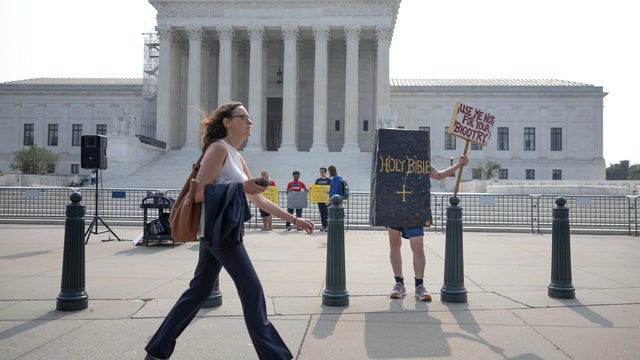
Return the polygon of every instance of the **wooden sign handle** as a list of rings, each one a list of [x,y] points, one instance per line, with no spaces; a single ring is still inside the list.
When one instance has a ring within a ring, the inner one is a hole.
[[[457,196],[461,180],[463,168],[465,166],[461,164],[458,174],[456,184],[454,190],[454,196]],[[463,153],[466,157],[469,146],[470,141],[468,140],[467,139]]]

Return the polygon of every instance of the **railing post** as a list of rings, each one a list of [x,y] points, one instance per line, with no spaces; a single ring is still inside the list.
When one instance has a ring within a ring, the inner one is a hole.
[[[460,200],[456,195],[449,198],[450,205],[447,209],[446,241],[445,248],[445,257],[444,284],[441,290],[441,302],[463,303],[467,303],[467,291],[464,285],[463,243],[462,222],[462,208],[458,205]]]
[[[638,222],[640,219],[640,215],[638,211],[638,199],[640,199],[640,197],[636,197],[633,204],[633,221],[636,225],[636,236],[638,236]]]
[[[85,223],[84,219],[85,211],[85,206],[81,204],[82,197],[80,193],[75,192],[70,195],[71,203],[66,205],[66,211],[64,244],[63,261],[61,283],[61,290],[57,298],[56,310],[65,311],[73,311],[86,309],[88,306],[88,296],[85,290],[85,252],[84,239]]]
[[[575,290],[572,284],[570,241],[569,209],[565,207],[566,199],[562,197],[558,197],[555,202],[557,206],[553,208],[552,235],[552,251],[551,282],[548,286],[548,296],[556,298],[560,298],[571,299],[575,298]]]
[[[349,294],[346,288],[345,253],[344,238],[344,209],[341,205],[343,199],[338,195],[334,195],[331,199],[331,205],[328,209],[327,255],[326,264],[326,288],[323,292],[322,297],[322,304],[328,306],[349,306]]]

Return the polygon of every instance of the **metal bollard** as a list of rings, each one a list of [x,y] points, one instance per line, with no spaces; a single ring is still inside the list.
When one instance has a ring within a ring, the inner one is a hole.
[[[61,285],[61,291],[57,297],[56,309],[63,311],[73,311],[86,309],[88,306],[88,296],[85,290],[85,250],[84,239],[85,223],[84,219],[85,211],[85,206],[80,203],[82,197],[80,193],[75,192],[70,195],[71,203],[67,204],[66,211],[64,245]]]
[[[463,241],[462,212],[462,208],[458,205],[460,200],[456,195],[449,198],[450,205],[447,209],[446,240],[445,251],[444,285],[441,289],[441,302],[463,303],[467,303],[467,291],[464,285]]]
[[[559,196],[556,200],[556,205],[553,209],[552,232],[552,251],[551,282],[548,286],[548,296],[556,298],[560,298],[571,299],[575,298],[575,290],[572,284],[570,238],[569,209],[566,206],[566,199]]]
[[[328,224],[326,274],[326,288],[323,292],[322,297],[322,304],[328,306],[349,306],[349,295],[346,289],[345,254],[344,239],[344,209],[341,205],[343,199],[338,195],[334,195],[331,199],[331,205],[328,209]]]
[[[219,288],[219,277],[216,277],[215,281],[214,282],[214,286],[209,296],[205,301],[202,306],[202,308],[214,308],[222,306],[223,301],[222,299],[223,297],[221,292]]]
[[[213,308],[222,306],[223,302],[223,297],[221,292],[219,288],[219,275],[214,282],[213,288],[209,296],[205,301],[202,306],[202,308]],[[200,251],[207,251],[206,247],[201,240],[200,243]]]

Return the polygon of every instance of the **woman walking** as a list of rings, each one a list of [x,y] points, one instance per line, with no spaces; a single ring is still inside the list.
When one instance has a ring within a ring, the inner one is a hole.
[[[175,347],[176,340],[194,317],[211,292],[214,282],[223,266],[235,283],[242,305],[246,326],[254,346],[260,359],[291,359],[292,355],[273,325],[267,320],[265,299],[261,284],[242,241],[242,231],[228,246],[212,246],[208,239],[203,239],[205,223],[203,208],[200,224],[200,234],[201,242],[199,260],[189,287],[178,300],[146,347],[147,355],[146,359],[169,359]],[[313,233],[314,222],[290,214],[262,196],[265,187],[255,183],[261,178],[251,178],[247,165],[237,149],[251,134],[252,120],[241,102],[230,102],[221,106],[202,121],[202,147],[204,154],[196,180],[195,202],[206,202],[205,186],[209,184],[228,184],[242,189],[238,196],[244,195],[259,208],[303,229],[308,233]],[[221,239],[213,239],[213,243],[220,243]]]

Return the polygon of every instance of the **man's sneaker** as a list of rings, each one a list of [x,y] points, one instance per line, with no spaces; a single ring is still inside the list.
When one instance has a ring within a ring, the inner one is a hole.
[[[323,227],[322,226],[321,231],[326,232],[328,231],[327,228],[328,227]]]
[[[287,226],[286,229],[286,231],[291,231],[291,226]]]
[[[422,301],[430,301],[432,300],[431,296],[423,285],[420,285],[416,287],[415,292],[415,297]]]
[[[392,291],[389,297],[392,298],[401,298],[405,296],[406,295],[406,291],[405,286],[401,283],[396,283],[394,286]]]

